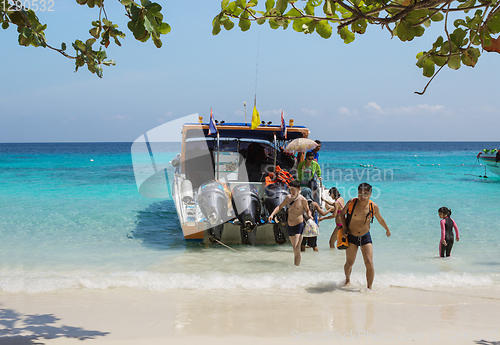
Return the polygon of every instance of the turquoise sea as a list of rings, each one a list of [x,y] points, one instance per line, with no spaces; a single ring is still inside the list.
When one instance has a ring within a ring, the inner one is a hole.
[[[321,223],[318,252],[305,251],[300,267],[294,267],[292,250],[289,245],[263,246],[234,246],[242,255],[221,246],[206,247],[185,243],[172,200],[150,199],[141,196],[136,187],[131,158],[131,143],[27,143],[23,144],[0,144],[0,291],[35,293],[63,290],[129,288],[142,290],[165,291],[172,289],[293,289],[340,283],[343,278],[344,252],[328,248],[328,240],[334,227],[334,220]],[[420,288],[437,288],[500,285],[500,177],[487,171],[488,178],[481,177],[485,172],[476,159],[477,153],[485,148],[500,148],[499,142],[323,142],[320,158],[325,186],[338,186],[345,198],[354,197],[359,182],[368,182],[374,186],[373,196],[393,234],[389,239],[376,220],[372,227],[376,273],[374,287],[381,289],[392,285]],[[460,242],[455,242],[451,258],[443,259],[437,257],[440,232],[437,210],[442,206],[450,207],[460,230]],[[353,273],[354,284],[365,285],[363,260],[360,252]],[[172,158],[179,150],[178,146],[172,145]]]

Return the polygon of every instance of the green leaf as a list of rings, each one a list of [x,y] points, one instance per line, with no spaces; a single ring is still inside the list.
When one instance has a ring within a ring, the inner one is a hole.
[[[352,31],[359,34],[364,34],[366,31],[367,25],[367,21],[363,19],[361,20],[359,20],[352,24]]]
[[[4,30],[8,28],[9,27],[9,23],[5,21],[6,22],[2,22],[2,27]]]
[[[250,29],[251,24],[250,20],[249,20],[245,18],[240,18],[239,22],[238,26],[239,24],[240,29],[244,32]]]
[[[256,20],[256,23],[259,25],[261,25],[265,23],[266,21],[266,19],[264,18],[260,18]]]
[[[438,22],[443,20],[444,19],[444,15],[440,12],[437,13],[431,17],[431,20],[435,22]]]
[[[236,3],[238,7],[245,8],[246,4],[246,1],[244,0],[236,0]]]
[[[280,26],[277,21],[276,19],[272,18],[269,19],[269,24],[272,29],[278,29]]]
[[[95,27],[89,30],[90,35],[96,38],[99,38],[100,32],[100,27]]]
[[[159,33],[164,35],[169,33],[171,30],[171,28],[169,24],[162,22],[164,23],[161,23],[158,29],[158,31]]]
[[[65,51],[67,48],[66,43],[63,42],[61,45],[61,50]]]
[[[500,32],[500,11],[497,10],[495,14],[491,17],[487,24],[488,27],[491,31],[491,33],[495,34],[499,32]]]
[[[230,0],[222,0],[221,4],[221,8],[223,9],[228,5],[229,1]]]
[[[467,8],[469,7],[473,7],[475,5],[476,1],[477,0],[469,0],[467,1],[462,4],[456,7],[459,9]]]
[[[266,12],[269,12],[273,7],[274,9],[275,1],[275,0],[266,0],[265,7],[266,5]]]
[[[331,37],[332,33],[332,28],[328,21],[326,20],[321,20],[323,21],[319,21],[316,25],[316,30],[317,32],[322,38],[327,39]]]
[[[325,0],[325,2],[323,8],[323,12],[328,16],[332,16],[335,12],[336,7],[335,3],[331,0]]]
[[[461,67],[461,59],[459,55],[454,55],[453,57],[452,55],[448,63],[448,67],[452,69],[457,70]]]
[[[258,2],[258,0],[250,0],[247,5],[247,9],[249,7],[253,7],[257,6]]]
[[[442,67],[444,65],[445,65],[447,58],[445,57],[438,56],[433,54],[432,59],[437,66]]]
[[[219,34],[221,30],[221,28],[218,21],[216,22],[218,23],[213,24],[213,28],[212,33],[214,36]]]
[[[293,25],[292,26],[295,31],[300,32],[304,32],[304,31],[308,26],[308,24],[312,22],[312,19],[310,18],[300,18],[302,19],[297,19],[293,21]],[[308,33],[307,31],[306,33]]]
[[[442,45],[444,40],[442,36],[439,36],[436,40],[434,44],[433,43],[433,48],[435,49],[439,49]]]
[[[136,39],[138,40],[142,40],[147,34],[144,23],[144,20],[137,20],[135,21],[129,21],[127,25],[130,30],[133,34]]]
[[[426,59],[423,66],[423,75],[427,77],[432,77],[434,74],[435,69],[435,65],[433,61],[430,59]]]
[[[224,21],[223,25],[225,29],[229,31],[230,30],[234,27],[234,23],[229,19],[225,21]]]
[[[466,37],[466,33],[463,29],[459,28],[456,28],[452,34],[450,34],[450,40],[458,47],[462,46],[463,44],[464,38]]]
[[[292,9],[288,11],[285,15],[287,17],[300,17],[302,16],[300,12],[297,9],[293,8]]]
[[[314,2],[312,0],[308,0],[308,1],[305,7],[304,6],[305,13],[309,15],[314,16],[314,8],[315,10]]]
[[[343,27],[339,32],[339,33],[345,44],[348,44],[354,41],[355,37],[354,33],[350,32],[348,28],[347,27]]]
[[[279,13],[280,14],[284,14],[286,10],[288,3],[288,1],[286,0],[277,0],[276,5],[276,9]]]
[[[120,0],[120,3],[125,6],[130,5],[132,2],[132,0]]]

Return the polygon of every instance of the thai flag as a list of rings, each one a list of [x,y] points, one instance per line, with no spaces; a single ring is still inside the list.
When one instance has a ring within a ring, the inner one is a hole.
[[[211,109],[210,120],[209,124],[209,128],[208,135],[209,135],[213,134],[217,132],[217,128],[213,116],[212,107]]]
[[[287,128],[285,124],[283,113],[283,111],[282,109],[281,116],[281,126],[280,124],[281,132],[281,136],[286,139],[287,137]]]

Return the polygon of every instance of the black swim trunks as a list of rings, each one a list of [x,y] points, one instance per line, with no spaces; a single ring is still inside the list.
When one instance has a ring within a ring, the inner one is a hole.
[[[362,246],[366,244],[372,243],[370,232],[369,232],[362,236],[354,236],[350,234],[348,234],[348,240],[349,244],[353,244],[357,246]]]
[[[299,235],[303,233],[304,229],[304,223],[300,223],[294,226],[287,225],[288,232],[289,236]]]

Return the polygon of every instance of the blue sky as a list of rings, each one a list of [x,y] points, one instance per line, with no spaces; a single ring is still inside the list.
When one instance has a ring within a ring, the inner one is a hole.
[[[208,0],[196,2],[160,0],[165,18],[172,28],[172,32],[162,38],[163,47],[157,50],[151,42],[144,43],[136,42],[127,28],[123,9],[116,0],[106,2],[108,16],[127,34],[122,47],[110,46],[107,54],[117,62],[117,66],[105,68],[103,80],[85,70],[74,73],[74,62],[48,49],[18,47],[16,30],[12,27],[0,33],[2,74],[0,85],[0,142],[117,141],[133,141],[142,134],[159,125],[193,113],[198,113],[208,120],[211,106],[218,120],[241,122],[245,119],[243,103],[247,102],[247,115],[250,119],[255,92],[257,88],[257,107],[263,120],[278,123],[281,110],[298,125],[309,126],[312,138],[328,141],[397,140],[497,141],[500,122],[497,98],[499,83],[498,54],[484,52],[476,68],[464,67],[457,71],[443,69],[430,86],[424,96],[415,95],[413,91],[421,91],[428,80],[415,65],[417,52],[429,49],[437,36],[443,29],[443,23],[434,23],[428,35],[408,43],[390,38],[389,32],[378,27],[369,27],[367,32],[347,46],[336,34],[326,41],[315,33],[310,35],[253,24],[249,32],[241,32],[237,26],[231,31],[222,30],[218,37],[211,34],[213,17],[220,11],[220,0]],[[53,12],[37,12],[41,22],[47,23],[46,37],[53,46],[89,37],[90,22],[98,17],[98,10],[78,5],[74,0],[54,0]]]

